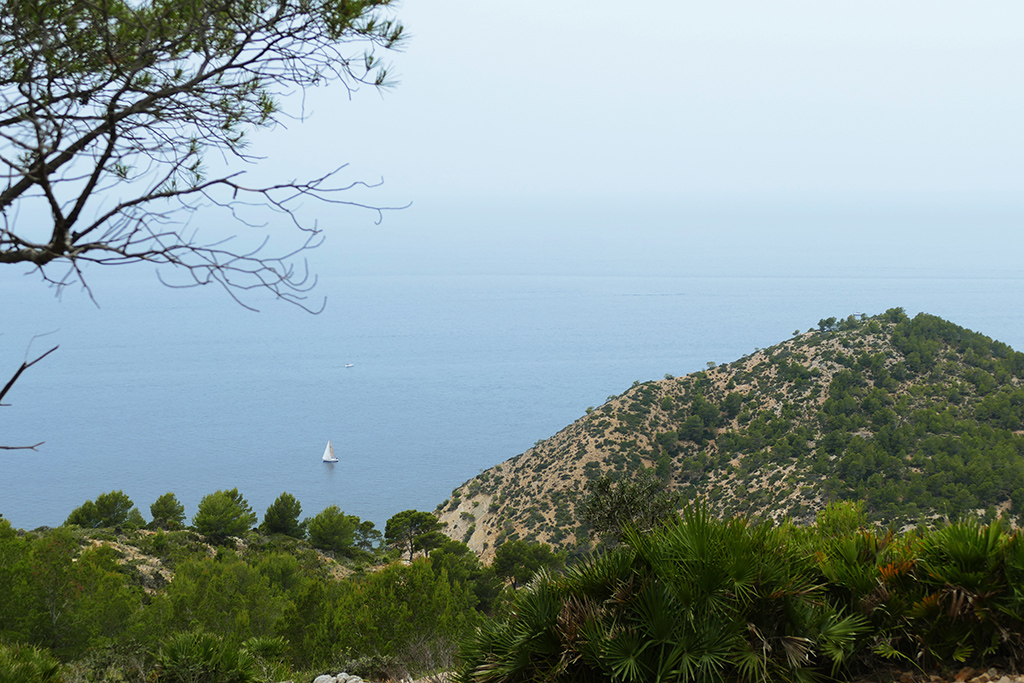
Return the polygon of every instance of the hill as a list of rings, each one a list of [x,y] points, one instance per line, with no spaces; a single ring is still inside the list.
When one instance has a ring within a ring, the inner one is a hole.
[[[588,547],[590,541],[575,512],[587,481],[606,474],[629,478],[648,467],[685,500],[705,500],[714,511],[807,523],[831,500],[863,500],[870,519],[890,525],[907,525],[976,512],[991,517],[1003,511],[1015,515],[1024,510],[1024,354],[988,337],[924,313],[909,319],[901,308],[878,315],[822,319],[817,328],[724,365],[681,377],[635,384],[548,439],[462,484],[436,511],[451,537],[464,540],[487,560],[505,539],[525,538],[572,550]]]

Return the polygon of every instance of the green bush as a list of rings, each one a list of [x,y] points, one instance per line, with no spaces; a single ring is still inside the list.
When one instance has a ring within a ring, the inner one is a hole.
[[[470,606],[474,600],[467,584],[450,582],[446,571],[434,572],[429,560],[418,559],[410,565],[394,564],[350,583],[336,607],[334,623],[348,625],[334,634],[334,640],[342,650],[363,657],[378,657],[387,664],[383,671],[373,672],[374,677],[396,679],[450,669],[453,665],[459,642],[474,628],[477,618]]]
[[[850,657],[858,636],[867,629],[863,617],[845,616],[830,601],[811,558],[781,530],[736,519],[720,522],[703,509],[686,509],[682,520],[645,534],[628,529],[623,546],[574,566],[563,576],[542,573],[531,584],[517,592],[507,617],[488,623],[465,643],[458,681],[634,681],[807,680],[820,675],[834,676]]]
[[[7,683],[44,683],[60,681],[60,663],[45,650],[29,645],[14,644],[8,645],[0,642],[0,681]]]
[[[127,622],[140,606],[140,591],[128,585],[126,575],[121,572],[116,551],[104,545],[82,549],[78,531],[60,527],[33,538],[0,540],[0,633],[6,639],[17,639],[47,648],[60,658],[72,658],[89,649],[106,645],[119,635]]]
[[[282,596],[280,585],[274,586],[268,574],[245,562],[234,551],[222,549],[217,556],[181,561],[176,567],[174,578],[163,591],[152,597],[150,603],[140,616],[138,639],[148,643],[158,643],[163,634],[199,628],[228,640],[236,645],[251,637],[273,635],[276,625],[287,605],[287,599]]]
[[[226,642],[215,635],[199,631],[174,633],[162,648],[158,658],[158,680],[162,683],[249,683],[257,680],[257,668],[255,658],[244,649]]]
[[[286,638],[263,636],[250,638],[243,643],[243,649],[252,656],[255,666],[259,673],[258,678],[265,681],[283,681],[291,675],[290,667],[286,664],[287,653],[289,645]]]
[[[928,534],[921,539],[917,567],[918,580],[926,593],[908,610],[915,634],[926,659],[932,661],[963,661],[972,657],[984,660],[996,655],[1009,655],[1018,661],[1024,654],[1024,621],[1014,594],[1021,586],[1007,585],[1007,551],[1020,556],[1021,536],[1007,537],[999,520],[984,527],[975,520],[964,520]]]

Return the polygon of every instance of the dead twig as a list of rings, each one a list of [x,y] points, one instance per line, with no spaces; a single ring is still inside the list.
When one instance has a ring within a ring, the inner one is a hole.
[[[33,360],[23,362],[10,379],[0,391],[0,402],[4,397],[10,390],[25,370],[33,366],[58,349],[58,344]],[[6,446],[0,445],[0,450],[35,450],[45,442],[40,442],[30,446]],[[0,403],[0,407],[7,404]]]

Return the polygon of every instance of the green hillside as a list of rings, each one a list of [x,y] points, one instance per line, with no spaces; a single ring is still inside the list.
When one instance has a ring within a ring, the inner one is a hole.
[[[486,557],[506,538],[536,539],[567,549],[585,546],[590,542],[575,513],[586,483],[605,474],[630,478],[647,467],[686,500],[702,500],[720,514],[740,514],[808,522],[830,501],[864,500],[869,519],[891,525],[911,525],[937,518],[953,518],[974,512],[992,517],[1003,511],[1017,516],[1024,505],[1024,355],[987,337],[925,313],[909,319],[900,308],[879,315],[824,319],[808,332],[730,363],[686,376],[636,384],[545,441],[465,483],[437,510],[452,536],[464,540]]]

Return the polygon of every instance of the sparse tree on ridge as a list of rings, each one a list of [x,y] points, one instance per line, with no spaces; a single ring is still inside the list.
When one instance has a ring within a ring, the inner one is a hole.
[[[150,507],[150,511],[154,521],[161,520],[168,524],[179,526],[183,525],[186,519],[184,511],[184,507],[179,501],[173,492],[169,492],[159,496]]]
[[[410,563],[418,549],[427,551],[442,544],[446,537],[440,533],[441,527],[440,521],[431,513],[414,510],[406,510],[396,514],[387,521],[385,529],[385,540],[388,545],[397,548],[402,552],[408,551]]]
[[[98,495],[95,501],[89,500],[74,510],[65,521],[64,525],[75,525],[87,528],[93,528],[114,527],[130,523],[140,527],[146,523],[130,498],[120,490]]]
[[[361,520],[356,516],[346,514],[336,505],[330,505],[317,515],[305,522],[308,532],[310,542],[314,547],[339,553],[350,555],[355,547],[355,536]]]
[[[540,569],[557,569],[564,566],[565,560],[564,556],[554,553],[548,544],[540,543],[531,543],[522,539],[517,539],[510,541],[506,541],[496,548],[494,559],[492,566],[498,577],[509,579],[514,589],[527,583]]]
[[[267,508],[260,529],[263,533],[272,534],[276,533],[302,539],[306,534],[305,523],[299,521],[301,513],[301,503],[291,494],[284,492]]]
[[[236,488],[229,490],[221,490],[203,497],[200,502],[192,524],[200,533],[217,538],[224,538],[230,536],[241,536],[255,524],[257,516]]]
[[[633,480],[625,479],[619,480],[607,475],[587,482],[585,496],[578,509],[580,517],[601,540],[614,544],[619,542],[627,528],[634,527],[642,531],[650,530],[663,520],[678,518],[679,493],[665,491],[665,483],[661,481],[650,471],[645,469]]]
[[[375,524],[371,521],[367,520],[361,522],[355,532],[355,546],[369,553],[373,553],[380,545],[382,538],[381,532],[375,528]]]

